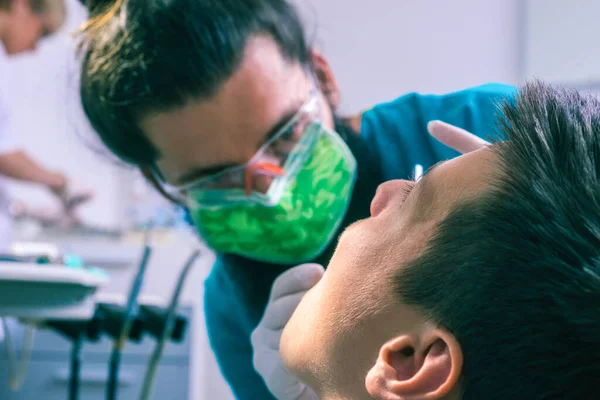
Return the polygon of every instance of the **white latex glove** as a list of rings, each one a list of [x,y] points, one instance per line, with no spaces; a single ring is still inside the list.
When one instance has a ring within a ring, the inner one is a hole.
[[[269,300],[262,319],[252,334],[251,339],[253,350],[253,360],[254,366],[264,380],[268,388],[278,400],[318,400],[317,396],[308,386],[301,382],[289,372],[283,363],[279,350],[280,339],[284,328],[305,293],[321,279],[324,273],[324,268],[317,264],[302,264],[283,273],[274,281]]]
[[[489,145],[490,143],[463,129],[438,120],[428,122],[428,130],[431,135],[439,141],[449,147],[463,154],[478,150]]]

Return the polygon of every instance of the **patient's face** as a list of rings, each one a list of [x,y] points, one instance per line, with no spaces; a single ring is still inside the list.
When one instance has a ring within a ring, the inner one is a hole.
[[[443,220],[458,202],[478,195],[487,188],[496,164],[496,155],[489,149],[483,149],[440,164],[416,184],[406,181],[391,181],[381,185],[371,205],[371,217],[349,227],[341,237],[336,251],[323,278],[303,299],[285,329],[281,344],[281,350],[285,363],[294,373],[311,386],[324,398],[335,398],[342,392],[350,399],[370,398],[365,390],[365,376],[376,360],[381,346],[395,335],[420,329],[425,320],[419,311],[403,303],[394,292],[392,277],[409,262],[421,254],[439,222]]]

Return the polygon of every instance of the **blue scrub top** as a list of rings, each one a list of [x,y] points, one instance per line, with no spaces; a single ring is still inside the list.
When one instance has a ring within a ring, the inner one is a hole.
[[[505,101],[513,98],[517,89],[513,86],[498,84],[488,84],[444,95],[426,95],[411,93],[390,102],[378,105],[363,114],[360,135],[361,141],[375,158],[378,165],[378,184],[386,180],[410,178],[416,163],[426,169],[439,161],[455,157],[459,154],[439,143],[428,134],[427,123],[432,120],[440,120],[463,128],[483,138],[495,134],[499,106]],[[283,266],[269,266],[247,260],[243,262],[220,255],[205,283],[205,294],[204,303],[209,339],[222,373],[239,400],[274,400],[260,376],[253,368],[252,361],[251,333],[259,321],[266,305],[271,285],[276,276],[287,268]],[[353,207],[365,208],[364,202]],[[314,260],[326,265],[328,260]],[[357,210],[368,214],[368,205],[366,210]]]

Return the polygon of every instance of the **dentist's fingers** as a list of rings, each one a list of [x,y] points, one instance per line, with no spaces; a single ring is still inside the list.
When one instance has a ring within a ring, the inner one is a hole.
[[[293,294],[281,297],[268,304],[261,323],[261,326],[266,329],[275,331],[282,330],[290,319],[296,308],[306,293],[306,291],[298,292]]]
[[[428,122],[428,130],[431,135],[439,141],[449,147],[463,154],[478,150],[489,145],[490,143],[463,129],[438,120]]]
[[[253,364],[256,370],[261,376],[269,389],[278,400],[318,400],[318,396],[306,385],[288,371],[279,352],[280,341],[283,330],[298,305],[307,291],[317,284],[324,274],[324,268],[317,264],[303,264],[290,269],[279,276],[274,282],[267,307],[261,320],[250,336],[253,352]]]
[[[269,302],[273,302],[279,298],[285,296],[299,292],[303,292],[308,290],[314,286],[322,277],[324,273],[324,268],[318,264],[311,263],[297,266],[286,271],[275,280],[270,295]]]

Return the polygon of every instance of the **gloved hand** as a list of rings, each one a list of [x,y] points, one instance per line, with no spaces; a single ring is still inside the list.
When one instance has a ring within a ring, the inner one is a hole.
[[[491,144],[477,136],[463,129],[438,120],[428,122],[428,130],[431,135],[439,141],[449,147],[463,154],[480,149]]]
[[[324,273],[324,268],[317,264],[302,264],[283,273],[276,279],[272,287],[269,301],[262,319],[252,334],[251,339],[254,354],[253,359],[254,366],[264,380],[268,388],[278,400],[318,400],[317,395],[307,386],[291,375],[283,363],[279,350],[280,339],[284,328],[305,293],[321,279]]]

